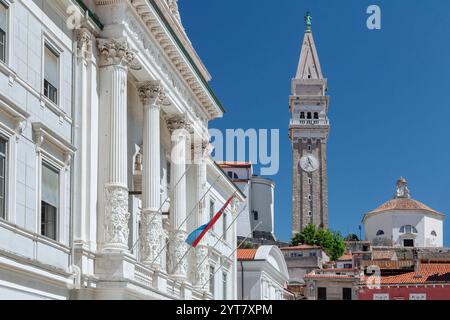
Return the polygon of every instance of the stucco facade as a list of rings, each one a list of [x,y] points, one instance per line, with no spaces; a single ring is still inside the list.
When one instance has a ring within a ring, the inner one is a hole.
[[[0,63],[0,146],[4,167],[4,204],[0,218],[0,298],[16,299],[236,299],[236,226],[233,222],[240,204],[246,198],[210,157],[208,122],[223,115],[224,110],[208,84],[211,77],[193,48],[184,30],[176,1],[156,0],[143,1],[1,0],[0,5],[8,17],[6,28],[6,56]],[[234,198],[215,227],[194,251],[185,242],[187,234],[210,219],[211,212],[216,213],[234,193]]]

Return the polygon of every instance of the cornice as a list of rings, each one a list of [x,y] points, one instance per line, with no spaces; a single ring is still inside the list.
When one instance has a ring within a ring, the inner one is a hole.
[[[183,85],[189,88],[195,98],[207,113],[210,120],[221,116],[224,112],[223,108],[204,77],[188,52],[164,16],[160,9],[153,0],[130,0],[131,4],[157,43],[163,54],[168,59],[183,81]],[[143,47],[148,49],[152,53],[149,47],[145,45],[146,40],[142,35],[143,32],[137,28],[135,22],[133,25],[131,17],[127,15],[128,24],[139,40],[143,43]]]

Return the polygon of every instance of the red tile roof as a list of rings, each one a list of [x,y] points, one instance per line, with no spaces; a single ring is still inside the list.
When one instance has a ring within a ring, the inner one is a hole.
[[[238,249],[237,254],[237,260],[242,261],[249,261],[254,260],[257,250],[258,249]]]
[[[351,253],[349,254],[345,254],[338,259],[338,261],[343,261],[352,260],[352,256],[353,257]]]
[[[355,279],[355,276],[353,275],[345,275],[327,274],[308,274],[304,276],[304,279],[344,279]]]
[[[250,168],[252,165],[252,163],[248,162],[241,162],[223,161],[216,161],[216,162],[220,167],[225,168]]]
[[[442,214],[430,208],[424,204],[418,201],[412,199],[404,198],[395,198],[383,204],[374,210],[370,212],[369,213],[369,214],[374,213],[395,210],[422,210],[437,214],[442,215]]]
[[[302,250],[317,249],[321,249],[321,247],[320,246],[304,245],[300,245],[298,246],[282,247],[279,249],[284,250]]]
[[[415,272],[410,272],[399,275],[387,276],[382,276],[380,280],[382,284],[388,284],[392,285],[399,284],[416,284],[433,283],[437,283],[450,282],[450,264],[421,264],[419,267],[419,271]],[[364,277],[360,280],[365,283],[366,278],[368,277]]]

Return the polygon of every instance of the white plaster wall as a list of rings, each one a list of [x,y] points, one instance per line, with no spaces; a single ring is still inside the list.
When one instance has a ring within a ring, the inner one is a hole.
[[[263,222],[255,230],[269,232],[274,233],[274,184],[269,180],[261,178],[254,178],[251,182],[251,207],[250,216],[252,228],[253,229],[258,223]],[[258,220],[255,220],[252,211],[254,210],[258,211]]]

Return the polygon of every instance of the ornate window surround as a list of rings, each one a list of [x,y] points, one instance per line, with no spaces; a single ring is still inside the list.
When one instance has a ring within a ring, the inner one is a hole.
[[[66,194],[66,183],[69,178],[70,181],[70,172],[69,172],[72,157],[76,150],[73,146],[55,133],[47,127],[41,123],[33,123],[33,138],[36,144],[37,159],[36,161],[37,165],[36,169],[37,173],[37,202],[36,229],[37,234],[40,234],[41,204],[41,193],[42,165],[44,161],[59,171],[59,203],[57,225],[57,243],[67,244],[69,240],[69,236],[65,229],[66,221],[70,218],[70,213],[67,209],[67,204],[70,200],[70,194]],[[55,154],[55,147],[58,154]],[[50,242],[54,240],[46,239]]]

